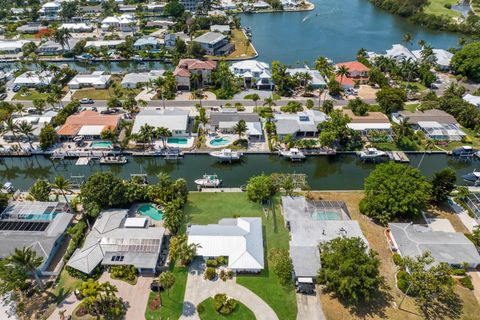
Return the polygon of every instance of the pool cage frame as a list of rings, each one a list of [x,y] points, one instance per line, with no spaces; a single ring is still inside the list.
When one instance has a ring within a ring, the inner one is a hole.
[[[472,212],[474,215],[476,220],[479,221],[480,221],[480,193],[471,193],[466,197],[465,202],[468,207]]]
[[[309,213],[313,214],[320,211],[334,211],[340,213],[340,220],[352,220],[345,202],[343,201],[336,201],[322,200],[320,201],[307,201],[308,211]]]

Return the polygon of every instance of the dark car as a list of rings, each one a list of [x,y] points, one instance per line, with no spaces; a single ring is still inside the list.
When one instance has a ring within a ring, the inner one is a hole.
[[[150,286],[151,290],[155,292],[163,291],[163,287],[159,284],[157,280],[153,280]]]
[[[16,85],[12,88],[13,93],[14,92],[16,92],[20,91],[21,87],[22,86]]]
[[[7,94],[3,93],[1,94],[0,95],[0,100],[4,100],[7,96]]]

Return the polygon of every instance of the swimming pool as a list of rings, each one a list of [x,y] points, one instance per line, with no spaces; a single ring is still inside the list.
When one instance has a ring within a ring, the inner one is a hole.
[[[214,147],[218,147],[225,146],[231,143],[231,140],[227,138],[223,137],[219,137],[221,138],[215,138],[209,141],[211,142],[208,143]]]
[[[312,218],[315,220],[341,220],[341,216],[338,212],[332,211],[319,211],[312,214]]]
[[[186,145],[188,143],[188,139],[186,138],[169,137],[168,139],[167,137],[167,143],[172,144]]]
[[[91,143],[90,147],[94,149],[112,149],[113,147],[113,146],[112,142],[106,141],[96,141]]]
[[[29,214],[22,217],[24,220],[39,221],[52,221],[56,215],[55,211],[51,213],[33,214]]]
[[[144,215],[149,217],[153,219],[158,221],[163,220],[163,212],[152,205],[150,204],[145,204],[141,206],[136,210],[142,215]]]

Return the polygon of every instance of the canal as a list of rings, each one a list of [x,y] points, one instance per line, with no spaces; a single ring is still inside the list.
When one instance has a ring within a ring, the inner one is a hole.
[[[354,59],[358,50],[363,47],[368,51],[383,52],[393,44],[400,43],[405,33],[411,33],[415,38],[415,48],[418,40],[422,39],[434,47],[446,49],[457,45],[458,35],[446,32],[437,32],[423,28],[375,7],[367,0],[309,0],[315,4],[314,11],[253,14],[245,14],[241,15],[242,26],[251,27],[253,36],[252,42],[259,53],[259,59],[269,63],[276,60],[289,65],[311,63],[319,56],[325,56],[336,62],[348,61]]]
[[[311,188],[317,190],[339,190],[362,189],[364,180],[374,168],[375,164],[362,162],[356,155],[350,154],[343,155],[310,157],[304,163],[293,163],[276,155],[248,155],[240,162],[232,164],[225,164],[219,163],[209,155],[186,155],[183,160],[176,162],[169,161],[156,157],[129,157],[129,162],[124,165],[111,166],[95,164],[87,166],[75,166],[76,159],[66,160],[62,162],[53,162],[48,157],[42,156],[19,158],[0,158],[0,183],[11,181],[17,189],[27,190],[36,179],[40,178],[52,181],[55,176],[61,175],[67,178],[82,175],[86,178],[94,172],[103,171],[110,171],[117,176],[126,179],[130,178],[130,174],[147,174],[150,182],[157,182],[156,175],[163,171],[174,178],[185,178],[191,190],[196,189],[193,181],[205,174],[217,174],[224,182],[223,187],[238,187],[245,183],[250,176],[264,173],[268,174],[276,172],[283,173],[301,173],[306,174]],[[434,154],[425,156],[420,168],[423,174],[429,177],[434,173],[448,166],[456,170],[459,184],[464,184],[460,176],[474,170],[480,162],[462,162],[443,154]],[[422,154],[409,154],[411,165],[416,167],[422,158]]]

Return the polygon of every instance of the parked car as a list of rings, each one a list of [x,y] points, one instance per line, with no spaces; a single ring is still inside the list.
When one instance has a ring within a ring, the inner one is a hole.
[[[7,94],[3,93],[1,94],[0,95],[0,100],[4,100],[7,96]]]
[[[12,88],[13,93],[14,92],[16,92],[20,91],[21,87],[22,86],[16,85]]]
[[[80,101],[81,104],[92,104],[94,103],[93,99],[89,98],[82,98]]]
[[[152,291],[157,292],[162,291],[164,290],[162,286],[159,284],[158,280],[153,280],[150,286],[151,290]]]
[[[104,114],[113,114],[118,112],[119,110],[116,108],[111,108],[113,109],[109,109],[103,110],[99,113]]]

